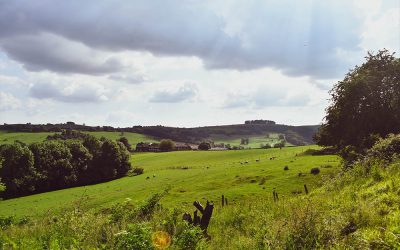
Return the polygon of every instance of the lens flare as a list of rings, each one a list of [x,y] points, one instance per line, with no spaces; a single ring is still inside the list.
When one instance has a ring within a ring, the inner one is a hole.
[[[171,243],[171,238],[169,234],[167,232],[163,231],[158,231],[152,234],[152,241],[155,248],[156,246],[156,249],[165,249],[169,247]]]

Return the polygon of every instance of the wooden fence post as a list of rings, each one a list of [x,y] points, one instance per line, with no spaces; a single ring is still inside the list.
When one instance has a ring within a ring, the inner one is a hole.
[[[308,193],[308,189],[305,183],[304,185],[305,193],[308,194],[309,192]]]
[[[193,212],[195,213],[193,215],[193,220],[188,212],[183,215],[183,220],[187,221],[188,223],[193,225],[195,226],[199,225],[202,230],[204,235],[207,239],[211,239],[211,237],[207,234],[207,230],[212,214],[214,206],[213,204],[208,201],[207,202],[205,207],[204,209],[200,202],[196,201],[192,204],[196,207],[197,210]],[[202,215],[201,217],[197,215],[197,214],[199,210]]]

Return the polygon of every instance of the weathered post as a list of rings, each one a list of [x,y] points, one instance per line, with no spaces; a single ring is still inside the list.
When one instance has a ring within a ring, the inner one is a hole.
[[[225,203],[224,195],[222,195],[222,200],[221,198],[222,203],[222,207],[224,207],[224,201]]]
[[[225,205],[228,206],[228,200],[225,196]]]
[[[195,226],[199,225],[202,230],[205,237],[209,239],[211,238],[207,233],[207,229],[211,218],[214,206],[213,204],[208,201],[207,202],[205,208],[197,201],[196,200],[193,204],[196,208],[198,210],[194,211],[194,212],[193,216],[193,220],[188,212],[183,215],[183,220],[187,221],[189,223]],[[201,217],[196,214],[199,210],[202,215]]]
[[[305,183],[304,185],[305,193],[308,194],[308,189]]]

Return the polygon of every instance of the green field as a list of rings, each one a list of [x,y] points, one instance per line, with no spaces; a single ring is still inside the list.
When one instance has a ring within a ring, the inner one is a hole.
[[[233,136],[213,135],[209,137],[217,144],[222,143],[226,144],[230,144],[232,146],[241,146],[245,148],[260,148],[261,144],[265,145],[269,144],[272,148],[275,144],[280,142],[279,135],[281,134],[273,133],[269,133],[262,136],[258,135],[253,135]],[[248,138],[249,140],[249,144],[245,145],[241,145],[241,139],[244,138]],[[291,144],[287,143],[286,142],[286,146],[291,146]]]
[[[13,141],[20,141],[26,143],[31,143],[44,141],[48,135],[51,135],[55,133],[45,132],[37,132],[33,133],[21,132],[14,132],[0,131],[0,144],[10,144],[15,142]]]
[[[270,197],[274,187],[280,195],[293,196],[292,192],[302,191],[305,183],[311,191],[320,184],[321,176],[337,171],[339,160],[336,156],[296,156],[310,148],[317,148],[313,146],[305,146],[280,149],[263,150],[259,149],[234,151],[193,151],[158,153],[136,153],[131,156],[132,165],[136,167],[144,167],[145,173],[139,176],[127,177],[112,181],[95,185],[67,189],[8,200],[0,201],[0,214],[5,215],[14,215],[18,216],[26,215],[39,216],[47,212],[70,206],[74,203],[83,200],[89,208],[107,207],[114,203],[123,201],[128,198],[135,202],[139,202],[156,193],[169,189],[169,193],[162,199],[161,203],[166,206],[183,208],[188,207],[195,200],[203,201],[208,200],[218,201],[223,193],[230,202],[239,202],[246,197]],[[321,170],[321,174],[317,175],[310,174],[310,169],[318,166]],[[284,166],[288,166],[290,170],[284,171]],[[301,171],[304,175],[299,177]],[[276,156],[274,160],[269,159]]]
[[[0,144],[7,144],[12,143],[17,140],[26,143],[31,143],[44,141],[48,135],[53,135],[53,132],[14,132],[0,131]],[[143,141],[150,142],[155,142],[159,140],[142,134],[127,132],[122,133],[120,132],[84,132],[92,135],[98,138],[105,137],[112,140],[117,140],[122,136],[126,137],[134,149],[136,144]]]

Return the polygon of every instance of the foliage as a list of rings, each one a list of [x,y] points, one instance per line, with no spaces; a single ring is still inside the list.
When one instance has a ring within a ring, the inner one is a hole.
[[[133,176],[140,175],[144,173],[144,169],[140,167],[137,167],[133,168],[133,169],[129,171]]]
[[[6,188],[5,192],[1,195],[4,197],[10,196],[10,194],[20,195],[27,192],[31,192],[35,190],[34,182],[37,177],[37,174],[34,167],[34,160],[33,155],[29,148],[19,143],[13,143],[15,144],[1,145],[0,148],[0,160],[2,164],[2,168],[0,170],[0,177]]]
[[[210,143],[206,142],[203,142],[199,144],[198,149],[201,150],[209,150],[211,147]]]
[[[202,230],[197,226],[194,226],[190,224],[186,224],[181,232],[180,232],[175,236],[174,241],[176,246],[180,249],[195,250],[201,244],[204,239]]]
[[[368,155],[377,159],[383,160],[383,161],[387,162],[391,162],[396,159],[400,158],[400,134],[395,135],[393,134],[389,134],[386,138],[382,139],[379,140],[372,148],[368,150]]]
[[[278,143],[274,144],[274,148],[281,148],[285,147],[285,143],[286,145],[285,141],[281,141]]]
[[[331,104],[326,110],[325,120],[318,132],[315,138],[319,145],[328,146],[334,146],[341,149],[351,145],[357,153],[364,153],[366,149],[372,146],[377,139],[377,135],[383,137],[391,133],[395,133],[400,132],[400,80],[399,76],[400,68],[400,59],[395,57],[386,50],[382,50],[375,54],[368,53],[365,63],[349,71],[343,80],[338,82],[330,92],[331,96]]]
[[[175,147],[175,143],[172,140],[166,139],[162,140],[161,139],[159,146],[160,150],[164,152],[168,151],[172,151]]]
[[[126,137],[122,137],[118,139],[118,142],[121,142],[127,149],[127,150],[131,152],[132,151],[133,151],[131,147],[131,145]]]
[[[19,143],[0,145],[0,158],[3,162],[3,166],[0,170],[0,177],[6,186],[6,190],[1,196],[8,198],[34,193],[66,188],[79,185],[91,184],[124,176],[130,168],[129,153],[126,148],[122,143],[117,143],[110,140],[106,140],[102,142],[91,136],[87,135],[83,141],[75,140],[59,141],[61,140],[54,140],[30,144],[29,147]]]
[[[115,249],[122,249],[120,250],[131,249],[151,250],[155,249],[152,243],[151,233],[151,229],[147,226],[142,224],[129,224],[126,230],[120,232],[116,234],[116,242]]]

